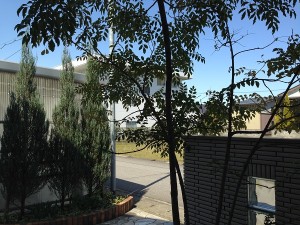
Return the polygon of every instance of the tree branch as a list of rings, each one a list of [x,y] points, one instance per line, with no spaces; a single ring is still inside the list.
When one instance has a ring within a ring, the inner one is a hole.
[[[282,96],[282,97],[276,105],[273,112],[266,125],[265,128],[261,134],[255,145],[253,147],[244,165],[242,170],[238,181],[237,184],[235,192],[236,194],[234,197],[231,209],[229,214],[228,225],[232,225],[231,224],[233,217],[237,199],[238,197],[238,193],[242,183],[242,181],[247,170],[249,164],[253,156],[256,152],[259,147],[260,142],[262,141],[265,135],[268,131],[268,127],[269,127],[276,113],[281,105],[283,101],[285,96],[286,96],[294,81],[298,75],[300,71],[300,66],[298,66],[297,70],[296,70],[294,75]]]

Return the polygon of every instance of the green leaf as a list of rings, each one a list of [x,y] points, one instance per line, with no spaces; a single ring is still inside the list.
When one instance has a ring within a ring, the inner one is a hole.
[[[49,50],[53,52],[55,48],[55,44],[53,40],[51,39],[48,44],[48,46]]]
[[[257,81],[255,81],[255,84],[258,89],[260,85],[261,84]]]
[[[49,50],[48,49],[44,49],[43,51],[42,49],[41,55],[44,55],[49,53]]]

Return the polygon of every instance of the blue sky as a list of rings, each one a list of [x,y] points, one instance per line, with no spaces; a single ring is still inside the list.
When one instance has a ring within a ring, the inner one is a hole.
[[[230,60],[229,50],[225,48],[215,52],[213,36],[208,30],[206,34],[201,36],[200,41],[200,52],[206,59],[206,64],[196,63],[193,78],[186,84],[196,86],[199,95],[199,99],[205,99],[205,92],[208,90],[219,90],[229,84],[230,78],[228,71]],[[272,42],[275,37],[280,37],[280,40],[285,41],[292,32],[296,33],[300,33],[300,19],[293,20],[288,18],[281,17],[280,22],[280,27],[278,32],[272,35],[271,31],[267,31],[263,23],[258,23],[254,25],[248,21],[241,21],[239,15],[236,15],[233,22],[229,24],[231,30],[238,32],[238,36],[248,34],[245,38],[241,40],[239,45],[235,45],[236,51],[257,47],[262,47]],[[18,37],[14,27],[20,20],[17,16],[16,12],[19,6],[26,1],[5,1],[0,9],[0,27],[1,31],[0,40],[0,60],[5,60],[15,62],[20,62],[20,57],[21,42]],[[284,47],[284,42],[276,42],[270,47],[266,49],[240,55],[236,60],[237,67],[244,66],[248,68],[259,68],[258,62],[263,54],[265,59],[274,56],[271,50],[275,47]],[[37,60],[37,65],[44,67],[55,67],[61,63],[62,47],[59,47],[52,53],[42,56],[40,53],[42,48],[33,49],[33,53]],[[258,92],[262,95],[268,95],[267,88],[261,87],[258,89],[250,88],[246,88],[242,90],[238,90],[237,93],[250,93],[254,91]],[[275,93],[279,93],[283,91],[284,86],[276,84],[270,87]],[[71,54],[74,59],[82,53],[71,47]],[[298,7],[297,12],[300,18],[300,7]]]

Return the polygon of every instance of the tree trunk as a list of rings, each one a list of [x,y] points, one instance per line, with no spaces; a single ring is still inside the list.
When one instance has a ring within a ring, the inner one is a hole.
[[[25,206],[26,194],[26,187],[23,187],[22,191],[21,192],[21,200],[20,198],[21,207],[19,219],[21,220],[23,218],[25,210]]]
[[[9,207],[11,198],[11,194],[10,191],[11,193],[10,189],[7,189],[7,194],[5,206],[5,214],[8,214],[9,212]]]
[[[61,212],[65,211],[64,210],[65,196],[64,190],[63,190],[61,198],[61,205],[60,209],[61,207]]]
[[[91,197],[93,193],[93,180],[92,177],[89,181],[88,193],[88,197]]]
[[[162,27],[162,33],[164,40],[165,47],[166,67],[166,74],[165,107],[165,113],[167,124],[167,140],[169,152],[170,172],[171,197],[172,208],[173,224],[180,225],[179,209],[178,204],[178,193],[176,171],[176,164],[175,147],[174,130],[172,112],[172,95],[171,97],[172,92],[171,87],[172,89],[172,78],[173,74],[172,69],[172,57],[170,40],[169,31],[164,2],[163,0],[158,0],[157,3],[158,3],[159,11],[161,19]]]
[[[61,210],[63,213],[64,209],[65,197],[66,194],[65,193],[65,180],[64,176],[66,175],[62,174],[63,177],[62,184],[61,192],[62,190],[61,195]]]
[[[229,163],[231,151],[231,144],[233,135],[232,134],[232,120],[233,116],[234,96],[235,72],[235,62],[233,48],[232,42],[229,29],[227,22],[226,24],[227,38],[230,45],[231,67],[231,78],[230,95],[229,99],[228,118],[228,131],[226,148],[225,153],[225,157],[224,161],[222,177],[220,186],[221,188],[219,195],[218,205],[216,219],[215,225],[219,225],[220,223],[222,212],[223,205],[225,190],[226,180],[228,173]]]
[[[185,188],[181,188],[182,197],[183,201],[184,209],[184,217],[185,225],[189,225],[190,224],[189,217],[189,212],[188,208],[186,195]],[[181,172],[178,162],[177,158],[176,161],[176,168],[178,177],[180,184],[181,187],[185,187],[184,185],[184,181],[182,175],[181,176]]]
[[[172,212],[173,221],[174,225],[180,225],[179,209],[178,200],[178,191],[176,173],[176,167],[175,169],[176,162],[175,153],[170,147],[169,150],[169,160],[170,176],[171,194]]]
[[[300,71],[300,67],[297,67],[299,68],[295,71],[293,76],[282,96],[282,97],[275,106],[271,115],[260,136],[251,150],[251,151],[245,163],[244,164],[240,174],[238,180],[235,191],[236,194],[235,194],[233,199],[231,209],[230,207],[229,218],[227,224],[231,225],[233,219],[235,207],[237,202],[238,197],[238,193],[242,184],[243,179],[246,173],[248,166],[249,165],[254,154],[258,151],[261,140],[262,141],[266,134],[268,130],[268,128],[271,124],[276,114],[281,106],[285,96],[286,96],[288,92],[294,83],[295,79],[300,75],[298,75]]]

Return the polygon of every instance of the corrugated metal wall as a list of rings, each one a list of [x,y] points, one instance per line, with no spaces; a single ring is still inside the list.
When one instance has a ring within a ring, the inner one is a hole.
[[[15,86],[15,82],[16,76],[13,74],[5,72],[0,72],[0,120],[1,122],[4,118],[5,113],[9,102],[9,94],[14,90]]]
[[[60,95],[60,87],[59,80],[52,79],[40,77],[35,77],[35,79],[37,86],[37,90],[40,96],[40,100],[41,102],[44,106],[46,113],[47,117],[51,122],[52,120],[52,113],[55,106],[58,103]],[[16,74],[14,73],[4,72],[0,72],[0,121],[3,121],[5,115],[6,109],[9,103],[9,97],[11,92],[15,90]]]
[[[46,116],[49,121],[52,122],[52,114],[55,107],[59,102],[60,94],[61,93],[60,88],[60,83],[59,79],[53,79],[41,76],[36,76],[35,81],[37,85],[37,90],[39,94],[40,101],[43,105],[46,112]],[[0,135],[1,136],[3,132],[3,125],[1,121],[3,121],[5,116],[6,110],[9,104],[10,94],[11,92],[15,91],[16,79],[16,72],[12,72],[0,71]],[[76,96],[76,100],[80,105],[80,99],[81,99],[79,95]]]

